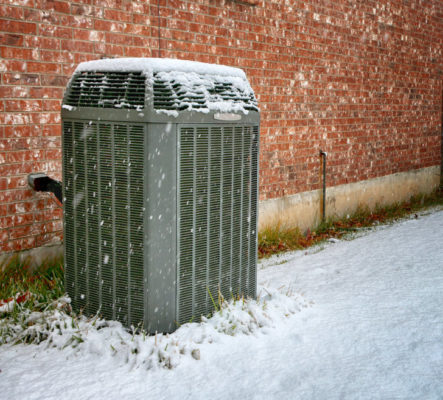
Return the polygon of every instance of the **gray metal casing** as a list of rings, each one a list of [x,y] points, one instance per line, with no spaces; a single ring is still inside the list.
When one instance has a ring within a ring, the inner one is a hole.
[[[241,187],[240,204],[231,204],[231,211],[242,206],[240,236],[247,235],[247,239],[240,239],[240,261],[233,267],[248,270],[248,276],[239,275],[238,280],[246,279],[236,287],[230,282],[229,291],[234,295],[256,296],[256,286],[258,182],[258,146],[259,112],[240,113],[241,120],[233,122],[215,120],[216,112],[180,111],[178,117],[172,117],[153,110],[152,91],[147,89],[144,110],[123,110],[83,107],[62,110],[63,132],[63,175],[65,206],[64,229],[66,288],[76,310],[84,309],[87,314],[102,313],[105,317],[119,320],[127,326],[142,324],[148,332],[170,332],[186,321],[188,314],[179,315],[179,309],[190,302],[180,302],[180,294],[184,293],[195,301],[195,296],[204,296],[200,285],[199,295],[186,293],[187,287],[179,275],[183,248],[192,252],[192,282],[197,280],[199,264],[195,254],[199,253],[204,258],[204,248],[195,250],[200,244],[195,232],[189,233],[193,238],[191,247],[180,247],[180,239],[188,236],[180,230],[180,220],[190,221],[190,216],[181,214],[180,200],[183,177],[180,162],[185,156],[181,151],[181,137],[186,127],[188,136],[195,138],[194,150],[200,144],[197,132],[206,132],[215,139],[202,139],[209,149],[213,140],[220,144],[226,135],[233,138],[227,145],[232,153],[232,168],[241,156],[242,164],[246,161],[251,165],[241,169],[243,175],[235,181],[233,167],[230,199],[234,199],[234,186]],[[124,168],[115,166],[119,159],[124,164],[124,156],[131,160],[131,130],[134,126],[142,141],[142,171],[134,172],[127,166],[128,187],[124,189]],[[214,210],[219,203],[213,203],[206,194],[207,234],[205,268],[209,270],[211,252],[216,246],[210,238],[211,225],[214,220],[221,226],[217,241],[228,243],[227,234],[222,232],[222,220],[218,221]],[[130,193],[136,193],[141,175],[143,206],[140,218],[131,214],[133,210],[123,206],[122,199],[127,195],[129,207],[133,207]],[[205,305],[199,313],[207,314],[214,308],[208,294],[216,298],[217,293],[210,293],[209,285]],[[242,132],[242,154],[236,156],[234,137]],[[136,246],[141,246],[143,265],[138,265],[138,258],[132,259]],[[141,290],[142,309],[134,310],[137,301],[132,292]],[[143,243],[134,243],[138,228],[137,220],[143,231]],[[107,213],[112,227],[95,215],[94,206],[98,208],[97,215]],[[197,169],[194,161],[193,188],[197,188],[195,173],[205,173],[205,168]],[[230,235],[234,235],[237,222],[230,214]],[[111,150],[112,167],[100,159]],[[121,151],[115,150],[121,135],[127,135]],[[124,251],[129,252],[127,266],[118,265],[118,260],[124,260]],[[216,274],[206,270],[206,282],[212,281]],[[223,160],[217,155],[211,156],[209,150],[208,159],[220,161],[221,171]],[[210,172],[206,172],[208,180],[206,193],[211,193]],[[194,194],[193,211],[198,213],[198,200]],[[246,208],[249,213],[248,228],[244,227]],[[104,244],[104,236],[112,239],[112,247]],[[245,245],[248,247],[247,268],[244,264]],[[196,150],[192,153],[195,161],[202,154]],[[224,187],[222,182],[217,190],[223,197]],[[134,173],[138,174],[138,181],[131,178]],[[197,227],[195,214],[191,223]],[[243,199],[245,190],[248,194],[248,200]],[[107,190],[109,177],[109,195],[103,193]],[[226,282],[224,297],[228,298]],[[249,182],[245,182],[248,173],[251,178]],[[231,237],[231,265],[233,248]],[[192,318],[199,318],[193,310]],[[218,180],[222,173],[215,172]],[[111,138],[109,144],[107,137],[109,131]],[[128,245],[118,245],[126,240]],[[106,140],[106,148],[100,146]],[[220,211],[228,219],[228,213]],[[222,249],[219,255],[222,264]],[[69,85],[64,99],[69,93]],[[92,133],[84,133],[90,128]]]

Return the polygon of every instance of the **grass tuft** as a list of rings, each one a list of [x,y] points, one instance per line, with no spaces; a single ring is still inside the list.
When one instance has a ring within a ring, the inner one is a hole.
[[[299,249],[303,248],[303,241],[304,237],[298,228],[287,227],[280,222],[275,226],[268,226],[258,232],[258,253],[260,258],[270,256],[270,255],[286,251]]]
[[[4,260],[0,265],[0,300],[4,301],[13,298],[19,294],[24,294],[29,293],[35,296],[38,303],[49,303],[64,295],[64,283],[63,258],[61,257],[46,260],[39,265],[34,265],[29,258],[23,258],[17,255]]]
[[[313,230],[309,230],[303,235],[298,228],[286,227],[280,223],[275,226],[269,226],[261,230],[258,235],[258,254],[259,258],[265,258],[275,254],[287,251],[303,249],[332,238],[340,238],[349,233],[357,231],[358,229],[371,227],[375,225],[389,223],[420,211],[430,207],[443,206],[443,192],[436,192],[429,195],[414,196],[409,201],[388,206],[377,206],[372,212],[368,208],[360,207],[351,216],[341,219],[330,219],[321,223]]]

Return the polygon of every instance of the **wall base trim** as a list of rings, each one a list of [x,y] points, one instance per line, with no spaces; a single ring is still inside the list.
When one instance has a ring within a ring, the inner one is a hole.
[[[361,206],[373,209],[378,205],[384,206],[409,200],[413,195],[430,193],[438,188],[440,181],[440,166],[429,167],[385,176],[363,181],[327,188],[326,195],[326,218],[340,218],[353,213]],[[272,226],[279,223],[289,227],[298,227],[303,231],[311,229],[319,224],[321,220],[321,202],[322,190],[320,189],[279,198],[263,201],[259,203],[259,230],[267,226]]]

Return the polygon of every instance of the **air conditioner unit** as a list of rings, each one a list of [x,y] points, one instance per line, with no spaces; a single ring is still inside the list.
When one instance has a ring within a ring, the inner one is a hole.
[[[210,313],[219,293],[226,299],[240,295],[256,297],[259,112],[255,96],[242,70],[236,68],[185,61],[158,59],[114,59],[80,63],[67,87],[62,106],[63,146],[64,242],[66,289],[71,298],[73,309],[89,315],[98,312],[106,318],[120,321],[127,327],[141,324],[149,332],[171,332],[180,325]]]

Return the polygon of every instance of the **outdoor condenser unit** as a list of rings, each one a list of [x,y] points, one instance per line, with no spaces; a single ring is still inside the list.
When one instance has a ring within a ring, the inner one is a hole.
[[[226,299],[240,295],[256,297],[259,111],[254,94],[241,69],[186,61],[158,59],[114,59],[87,62],[79,65],[67,87],[62,106],[64,227],[66,289],[72,300],[73,309],[88,315],[99,313],[106,318],[119,320],[127,327],[141,325],[149,332],[171,332],[181,324],[199,320],[200,316],[210,313],[220,294]]]

